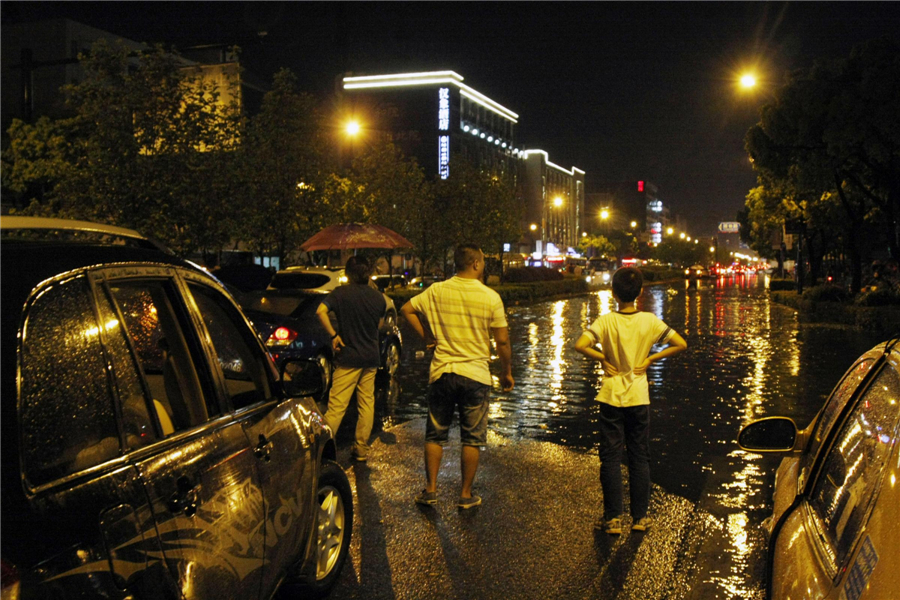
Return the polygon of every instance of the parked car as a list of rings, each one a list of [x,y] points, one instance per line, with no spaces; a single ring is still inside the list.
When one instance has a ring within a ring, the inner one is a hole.
[[[426,275],[422,276],[418,276],[411,279],[407,287],[423,289],[428,287],[434,283],[438,282],[443,280],[443,278],[438,276],[430,275]]]
[[[382,292],[390,288],[402,288],[407,286],[407,282],[406,277],[402,274],[375,274],[371,278],[376,287]]]
[[[239,298],[246,313],[250,317],[276,362],[297,358],[313,358],[321,364],[326,375],[324,386],[326,390],[330,385],[334,358],[331,345],[331,339],[316,316],[316,310],[327,293],[315,290],[281,288],[276,290],[269,290],[244,294]],[[381,358],[381,375],[392,378],[399,368],[402,352],[402,339],[397,322],[397,312],[393,300],[384,294],[386,305],[385,315],[379,334]],[[332,322],[337,325],[337,320],[332,313]]]
[[[325,294],[320,292],[310,292],[302,290],[260,291],[241,292],[226,285],[228,290],[240,305],[245,315],[249,318],[276,364],[279,365],[286,360],[301,359],[313,360],[320,364],[322,375],[322,396],[326,395],[331,385],[334,358],[330,337],[315,314],[317,308]]]
[[[344,268],[295,266],[278,271],[271,280],[267,289],[272,290],[282,290],[286,289],[293,290],[300,289],[314,291],[329,292],[348,281]]]
[[[900,515],[900,446],[897,442],[900,417],[900,339],[895,338],[861,355],[844,375],[811,424],[800,432],[789,417],[770,417],[750,423],[741,430],[738,439],[741,448],[754,452],[780,453],[785,455],[776,473],[773,514],[763,523],[769,538],[767,569],[768,595],[769,599],[806,598],[873,600],[896,597],[900,584],[900,546],[896,541],[896,523]]]
[[[257,290],[263,290],[267,288],[273,277],[273,271],[268,268],[261,265],[253,264],[243,264],[241,265],[227,265],[212,271],[216,278],[229,286],[229,291],[236,289],[242,292],[247,292]]]
[[[711,277],[708,269],[702,265],[698,264],[695,264],[684,270],[685,278],[695,279],[706,278]]]
[[[334,461],[337,449],[312,396],[321,389],[319,366],[308,360],[285,361],[279,372],[241,310],[221,285],[204,271],[155,248],[136,232],[92,224],[2,217],[2,237],[2,361],[0,417],[2,537],[0,541],[3,598],[269,598],[284,581],[303,580],[309,591],[321,595],[334,583],[347,557],[353,521],[352,494],[346,474]]]

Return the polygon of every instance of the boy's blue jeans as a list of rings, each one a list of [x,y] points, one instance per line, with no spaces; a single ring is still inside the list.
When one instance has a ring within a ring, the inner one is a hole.
[[[601,464],[600,471],[600,478],[604,502],[604,521],[624,515],[623,486],[621,469],[623,446],[627,449],[630,496],[630,512],[636,522],[647,515],[650,494],[649,451],[649,405],[629,407],[616,407],[600,402],[600,417],[601,439],[599,452]]]

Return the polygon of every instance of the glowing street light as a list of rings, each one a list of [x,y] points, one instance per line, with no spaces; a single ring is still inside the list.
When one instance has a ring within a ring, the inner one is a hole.
[[[532,223],[530,226],[530,230],[532,231],[536,231],[538,226],[536,224]]]
[[[747,89],[754,88],[757,84],[757,79],[753,74],[747,73],[740,77],[739,81],[742,88]]]
[[[631,221],[630,226],[632,228],[636,228],[637,226],[637,222],[635,221]]]
[[[559,207],[563,206],[563,198],[559,196],[558,196],[554,198],[553,202],[554,206]]]
[[[667,235],[671,235],[674,233],[674,229],[671,227],[670,227],[666,229]]]
[[[354,137],[360,133],[361,129],[359,122],[355,120],[352,120],[347,123],[345,127],[345,131],[349,136]]]
[[[606,220],[609,218],[610,214],[608,209],[602,209],[600,213],[600,217],[602,220]]]
[[[684,232],[681,232],[679,235],[680,239],[685,239],[686,235]]]

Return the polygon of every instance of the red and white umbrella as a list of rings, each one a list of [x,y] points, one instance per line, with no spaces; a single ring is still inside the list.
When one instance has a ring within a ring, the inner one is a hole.
[[[300,248],[304,251],[327,250],[367,249],[389,249],[412,248],[413,244],[399,234],[383,226],[371,224],[349,223],[328,226],[304,242]]]

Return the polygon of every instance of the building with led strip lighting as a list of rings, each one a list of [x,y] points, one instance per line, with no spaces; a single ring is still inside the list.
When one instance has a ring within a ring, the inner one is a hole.
[[[584,228],[584,212],[585,202],[584,171],[575,167],[566,169],[550,161],[547,152],[540,150],[527,150],[520,153],[521,159],[520,175],[528,227],[526,236],[530,239],[535,256],[566,254],[568,249],[576,246]]]
[[[451,167],[451,157],[460,156],[481,166],[502,173],[514,173],[515,141],[517,114],[463,83],[463,77],[452,71],[347,77],[342,78],[344,112],[351,118],[358,120],[366,131],[387,137],[407,155],[415,157],[429,176],[448,177]]]
[[[565,169],[549,161],[547,153],[540,150],[527,151],[518,147],[516,137],[519,115],[464,83],[462,76],[452,71],[426,72],[344,77],[342,81],[342,105],[346,118],[358,121],[369,135],[380,135],[389,139],[408,156],[415,157],[428,176],[446,178],[453,169],[452,160],[467,160],[484,169],[511,175],[516,182],[526,209],[525,236],[517,245],[512,242],[510,250],[546,255],[549,243],[563,253],[576,244],[583,228],[584,208],[584,171],[576,168]]]

